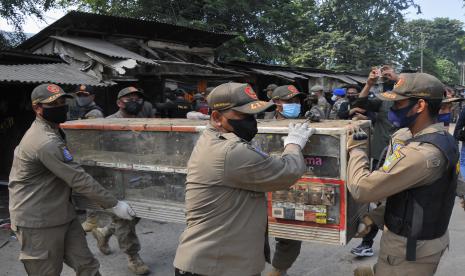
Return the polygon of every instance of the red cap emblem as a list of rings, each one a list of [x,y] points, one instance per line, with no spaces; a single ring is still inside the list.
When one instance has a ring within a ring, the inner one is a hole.
[[[257,97],[257,96],[253,90],[251,86],[246,86],[244,90],[245,93],[251,98],[255,100],[259,99]]]
[[[47,90],[51,92],[52,93],[57,93],[61,90],[60,89],[57,85],[52,84],[47,86]]]
[[[291,85],[290,86],[289,84],[288,89],[292,94],[300,93],[299,92],[296,88],[295,86]]]
[[[129,87],[129,91],[132,92],[137,92],[138,90],[134,87]]]
[[[397,88],[403,85],[405,82],[404,78],[399,78],[399,79],[394,86],[394,88]]]

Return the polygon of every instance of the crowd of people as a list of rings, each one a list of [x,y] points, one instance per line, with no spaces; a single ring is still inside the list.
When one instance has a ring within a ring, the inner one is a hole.
[[[357,235],[363,238],[361,244],[350,251],[357,256],[373,256],[373,239],[380,229],[384,229],[377,264],[373,267],[358,268],[355,275],[433,275],[449,243],[448,226],[456,195],[463,198],[465,191],[459,167],[458,141],[465,141],[465,109],[461,113],[453,136],[449,134],[448,126],[456,115],[461,98],[432,75],[421,73],[398,74],[389,66],[372,69],[364,87],[349,85],[333,89],[330,94],[320,85],[312,86],[308,94],[300,92],[293,84],[281,85],[269,84],[265,90],[268,100],[260,100],[250,85],[243,83],[224,83],[203,93],[195,94],[189,102],[184,90],[166,91],[167,101],[152,105],[142,90],[129,86],[119,91],[116,103],[118,111],[106,118],[149,118],[157,116],[208,120],[207,128],[200,136],[187,164],[186,193],[186,228],[180,238],[174,262],[175,275],[191,276],[202,275],[260,275],[267,261],[272,264],[271,276],[284,276],[299,256],[302,241],[277,238],[274,256],[270,254],[267,232],[267,210],[265,193],[289,188],[304,174],[305,168],[302,151],[315,131],[308,123],[290,123],[281,156],[270,156],[250,144],[257,132],[257,117],[269,120],[285,120],[303,118],[318,121],[337,119],[354,121],[348,129],[348,151],[347,187],[354,200],[378,206],[361,219]],[[120,248],[128,255],[128,268],[137,275],[149,274],[150,270],[139,255],[141,246],[136,233],[138,219],[129,204],[116,199],[76,163],[66,145],[66,137],[58,125],[69,119],[104,118],[103,109],[96,105],[94,90],[84,85],[79,86],[73,95],[76,108],[69,110],[65,100],[71,95],[55,84],[41,84],[32,91],[31,98],[36,119],[16,149],[9,182],[11,223],[21,245],[20,259],[29,275],[60,275],[64,262],[75,270],[77,275],[99,275],[99,264],[88,248],[84,232],[91,232],[96,239],[99,250],[104,254],[112,254],[108,242],[112,235],[116,235]],[[88,197],[110,212],[111,223],[99,228],[99,215],[88,209],[86,220],[80,225],[73,204],[69,199],[72,190]],[[373,134],[370,138],[357,124],[357,120],[372,120]],[[366,155],[369,144],[371,156]],[[462,146],[462,160],[465,154]]]

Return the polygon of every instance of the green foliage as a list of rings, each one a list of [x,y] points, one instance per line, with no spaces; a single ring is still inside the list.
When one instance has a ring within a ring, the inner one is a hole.
[[[455,82],[458,77],[456,62],[465,60],[465,34],[461,21],[444,18],[437,18],[433,20],[417,20],[405,22],[403,13],[412,6],[420,9],[414,0],[223,0],[37,0],[0,0],[0,16],[7,19],[19,32],[26,16],[32,15],[41,18],[44,11],[57,5],[63,7],[76,6],[81,10],[95,13],[138,18],[207,29],[219,32],[235,32],[239,36],[219,48],[217,52],[217,59],[222,61],[235,60],[243,60],[276,64],[308,66],[339,70],[366,70],[375,65],[389,64],[400,64],[409,68],[419,68],[421,33],[425,36],[424,55],[424,70],[438,76],[445,82]],[[0,33],[0,46],[9,42]]]
[[[290,49],[315,30],[315,24],[312,17],[315,5],[313,0],[181,0],[171,1],[155,0],[136,0],[132,1],[120,0],[84,0],[80,1],[70,0],[72,4],[78,4],[81,10],[120,16],[127,16],[145,19],[150,19],[189,26],[207,28],[211,30],[235,32],[240,36],[226,44],[218,50],[218,59],[223,60],[237,59],[271,63],[283,63],[289,55]]]
[[[22,31],[22,26],[24,23],[26,17],[34,16],[40,20],[43,20],[43,12],[48,10],[56,4],[56,0],[0,0],[0,17],[6,19],[7,23],[13,26],[16,32],[10,36],[6,36],[4,33],[0,32],[0,48],[11,46],[18,43],[20,41],[26,39]]]
[[[436,57],[431,49],[424,49],[423,54],[423,72],[438,76],[438,70],[436,62]],[[404,68],[421,71],[421,51],[422,50],[418,49],[409,54],[409,55],[405,62],[403,63]]]
[[[372,66],[387,63],[396,63],[403,55],[401,40],[399,39],[397,26],[401,25],[404,21],[402,12],[411,6],[417,7],[414,1],[404,0],[388,0],[384,1],[370,0],[357,1],[341,0],[320,1],[316,18],[318,25],[318,33],[306,41],[299,47],[293,51],[291,62],[301,65],[316,66],[332,69],[361,70],[367,70]]]
[[[404,63],[404,66],[412,68],[420,68],[420,50],[422,46],[422,37],[423,35],[424,59],[424,71],[431,73],[439,77],[443,82],[450,83],[457,83],[459,80],[459,72],[457,62],[465,60],[465,34],[462,21],[446,18],[436,18],[433,20],[425,20],[423,19],[407,22],[401,26],[401,35],[404,39],[405,51],[409,57]]]
[[[461,42],[465,34],[462,21],[446,18],[436,18],[433,20],[425,20],[423,19],[415,20],[405,23],[401,28],[401,33],[407,43],[406,44],[406,52],[413,52],[420,48],[421,44],[421,34],[423,34],[425,43],[424,47],[429,49],[438,57],[456,61],[463,60],[465,57],[465,52],[462,48]]]
[[[436,61],[436,65],[438,73],[438,75],[437,75],[441,81],[447,84],[458,84],[460,80],[459,73],[459,71],[457,67],[452,61],[445,59],[437,59]]]

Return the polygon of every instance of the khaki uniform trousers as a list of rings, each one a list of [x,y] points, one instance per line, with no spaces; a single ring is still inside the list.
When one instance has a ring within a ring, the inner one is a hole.
[[[302,243],[301,241],[285,239],[281,238],[276,238],[276,244],[275,251],[272,262],[272,266],[280,270],[285,270],[289,269],[296,260],[300,253]]]
[[[388,255],[381,250],[378,260],[374,268],[375,272],[375,276],[430,276],[434,275],[438,267],[441,258],[445,250],[430,256],[421,257],[412,262],[406,260],[405,257],[396,257]]]
[[[31,276],[60,276],[63,266],[63,262],[75,270],[77,276],[100,276],[99,269],[99,263],[88,248],[84,230],[76,217],[75,219],[66,224],[58,226],[45,228],[35,228],[17,227],[14,229],[21,247],[19,258],[22,262],[28,275]]]
[[[136,255],[140,251],[141,247],[139,240],[136,234],[136,230],[135,228],[140,219],[136,217],[132,220],[127,220],[119,218],[112,214],[112,222],[106,229],[109,233],[114,234],[117,238],[120,249],[130,256]]]

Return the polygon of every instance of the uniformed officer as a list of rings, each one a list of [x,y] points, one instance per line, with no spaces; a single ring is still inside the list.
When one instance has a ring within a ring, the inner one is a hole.
[[[325,114],[325,117],[321,119],[327,119],[329,115],[331,109],[331,105],[329,104],[327,100],[324,96],[324,90],[323,86],[319,85],[315,85],[311,87],[310,92],[311,94],[312,92],[317,96],[318,100],[318,105]]]
[[[138,275],[144,275],[149,273],[150,271],[149,267],[144,263],[139,254],[141,247],[139,240],[136,233],[136,226],[140,219],[141,218],[136,218],[131,221],[119,219],[118,217],[112,216],[112,222],[104,228],[96,228],[92,230],[92,234],[96,238],[98,248],[103,254],[107,255],[112,254],[108,242],[113,234],[117,237],[119,246],[128,256],[128,268],[134,273]],[[115,113],[106,118],[138,118],[144,102],[144,96],[142,91],[134,87],[128,87],[119,91],[117,103],[120,109]]]
[[[95,93],[93,88],[89,86],[85,85],[80,85],[75,92],[75,98],[77,105],[79,108],[79,119],[86,119],[103,118],[104,116],[103,109],[101,108],[94,102],[95,98]]]
[[[265,92],[268,99],[271,100],[272,98],[272,94],[275,88],[276,89],[278,86],[275,84],[269,84],[263,91]]]
[[[317,122],[321,120],[326,118],[326,116],[325,112],[318,103],[318,96],[315,92],[311,92],[308,96],[305,101],[311,109],[305,114],[305,117],[310,118],[311,121],[315,121]]]
[[[280,86],[274,89],[271,95],[271,99],[276,105],[276,110],[273,118],[280,120],[285,119],[293,119],[298,118],[301,114],[301,100],[305,95],[297,90],[297,88],[293,85],[283,85],[285,86]]]
[[[301,111],[301,106],[300,101],[304,94],[298,91],[294,85],[285,85],[284,86],[280,86],[274,89],[271,96],[272,100],[277,106],[275,115],[275,119],[280,120],[299,118]],[[293,240],[281,238],[275,238],[276,242],[274,255],[272,261],[272,270],[267,276],[277,276],[286,275],[286,271],[290,268],[297,258],[300,253],[302,241],[298,240]]]
[[[71,117],[70,120],[79,119],[88,119],[103,118],[104,116],[103,109],[101,108],[94,102],[95,98],[95,92],[93,88],[89,86],[82,84],[77,87],[76,89],[74,98],[78,112],[76,117]],[[97,227],[97,213],[91,210],[87,210],[87,215],[86,219],[82,224],[84,231],[89,232],[93,229]]]
[[[66,120],[68,107],[65,103],[65,98],[70,96],[65,93],[62,88],[54,84],[41,84],[33,90],[31,95],[32,107],[37,117],[15,150],[12,168],[10,173],[9,186],[10,201],[9,205],[12,227],[16,234],[21,245],[20,258],[28,275],[60,275],[62,270],[63,262],[74,269],[77,275],[99,275],[99,264],[88,248],[84,232],[75,213],[75,208],[70,199],[72,191],[84,195],[97,203],[104,208],[111,208],[115,214],[124,219],[132,219],[134,212],[127,203],[119,201],[84,171],[80,165],[73,161],[73,157],[67,148],[64,133],[58,126]]]
[[[333,95],[331,99],[335,102],[334,103],[329,114],[328,119],[333,119],[331,120],[339,119],[338,116],[338,115],[340,108],[343,103],[347,102],[347,99],[345,98],[346,90],[343,88],[337,88],[333,90]]]
[[[361,139],[363,132],[358,130],[348,141],[350,158],[348,164],[348,188],[355,200],[362,202],[374,202],[387,198],[384,216],[385,229],[382,236],[378,261],[375,267],[375,275],[434,275],[442,255],[449,243],[448,226],[454,202],[455,193],[457,186],[458,164],[458,152],[456,143],[453,137],[444,131],[442,123],[436,123],[444,91],[443,84],[436,78],[426,73],[415,73],[413,74],[401,74],[392,91],[378,94],[380,99],[395,102],[388,115],[393,124],[402,129],[393,134],[390,144],[389,155],[380,169],[370,173],[368,156],[363,149],[366,145],[366,140]],[[410,138],[403,143],[407,134]]]
[[[188,171],[186,185],[186,213],[187,227],[181,236],[174,262],[176,270],[175,275],[220,275],[224,276],[251,275],[259,275],[264,268],[265,262],[265,236],[267,225],[267,213],[265,192],[285,189],[291,186],[304,174],[305,166],[301,151],[313,132],[306,124],[290,125],[288,135],[284,141],[285,150],[280,157],[271,157],[255,148],[249,143],[257,133],[257,122],[254,115],[270,108],[275,105],[269,102],[259,101],[254,91],[249,85],[240,83],[226,83],[215,88],[208,97],[207,100],[212,111],[210,123],[199,139],[188,162]]]

